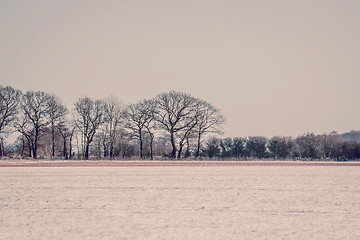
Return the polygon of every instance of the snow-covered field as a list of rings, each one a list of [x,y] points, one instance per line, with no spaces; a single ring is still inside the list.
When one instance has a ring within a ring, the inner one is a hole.
[[[144,167],[133,166],[129,167],[9,167],[0,168],[0,239],[163,239],[360,239],[360,167],[354,166],[148,166]]]

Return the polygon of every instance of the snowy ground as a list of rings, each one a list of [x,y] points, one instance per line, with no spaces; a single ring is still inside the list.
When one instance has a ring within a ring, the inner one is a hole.
[[[142,167],[138,166],[110,168],[102,167],[0,167],[0,239],[360,239],[360,168],[356,166],[274,166],[152,166]]]

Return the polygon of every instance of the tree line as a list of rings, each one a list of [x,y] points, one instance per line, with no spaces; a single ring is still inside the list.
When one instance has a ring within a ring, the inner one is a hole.
[[[180,159],[192,155],[196,157],[200,156],[202,145],[208,134],[222,134],[221,128],[225,121],[219,110],[208,102],[185,93],[172,91],[159,94],[151,99],[145,99],[133,104],[124,106],[118,98],[112,96],[98,101],[85,96],[78,99],[74,105],[74,108],[69,111],[57,96],[40,91],[32,91],[22,92],[9,86],[4,87],[0,86],[0,152],[1,156],[8,155],[33,158],[46,157],[78,158],[87,159],[91,157],[118,158],[129,158],[137,155],[141,158],[167,157],[173,159]],[[13,132],[21,134],[13,145],[5,146],[4,139]]]
[[[346,139],[337,133],[318,135],[310,133],[296,137],[275,137],[268,139],[261,136],[254,136],[243,138],[219,138],[225,120],[220,111],[208,102],[185,93],[172,91],[161,93],[150,99],[144,99],[136,103],[125,105],[116,97],[111,96],[98,100],[87,97],[82,97],[77,100],[72,109],[67,109],[60,99],[55,95],[39,91],[32,91],[22,92],[9,86],[4,87],[0,86],[0,156],[4,156],[36,158],[53,158],[76,159],[103,158],[114,159],[131,158],[152,159],[156,158],[177,159],[185,158],[210,159],[264,159],[268,158],[281,159],[324,159],[347,160],[360,159],[360,144],[355,141]],[[5,144],[5,139],[13,132],[18,132],[18,137],[14,144]]]
[[[357,141],[347,140],[342,136],[335,133],[329,134],[316,135],[312,133],[308,133],[295,138],[287,137],[273,137],[269,139],[261,136],[242,138],[226,138],[222,139],[214,137],[208,139],[204,147],[202,156],[207,158],[222,159],[276,159],[280,160],[284,159],[307,160],[334,160],[341,161],[356,160],[360,159],[360,145]]]

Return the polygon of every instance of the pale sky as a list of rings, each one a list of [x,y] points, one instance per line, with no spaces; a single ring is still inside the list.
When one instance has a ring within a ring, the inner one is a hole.
[[[95,98],[101,98],[111,95],[117,96],[125,103],[131,103],[146,98],[151,98],[161,92],[172,90],[185,92],[208,101],[220,109],[227,120],[225,127],[225,136],[234,137],[255,136],[260,135],[269,137],[278,135],[293,136],[309,132],[319,133],[342,132],[360,129],[360,1],[340,0],[259,1],[223,0],[216,1],[206,0],[174,1],[68,0],[40,1],[0,0],[0,85],[8,85],[21,90],[39,90],[57,94],[71,109],[77,99],[85,95]]]

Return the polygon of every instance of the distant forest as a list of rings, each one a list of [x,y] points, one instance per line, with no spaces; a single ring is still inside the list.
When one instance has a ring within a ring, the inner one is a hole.
[[[0,158],[40,158],[63,159],[222,159],[242,160],[251,159],[285,159],[308,160],[329,160],[344,161],[360,159],[360,131],[353,131],[343,134],[334,133],[318,135],[311,133],[304,134],[294,138],[290,137],[277,136],[269,139],[261,136],[255,136],[232,138],[220,138],[225,120],[219,109],[206,101],[192,96],[186,93],[172,91],[161,93],[151,99],[145,99],[133,104],[123,105],[117,97],[109,97],[99,100],[83,97],[79,98],[72,109],[67,109],[59,98],[55,95],[39,91],[32,91],[22,92],[9,86],[0,86]],[[15,131],[19,135],[13,145],[6,142],[7,137]]]

